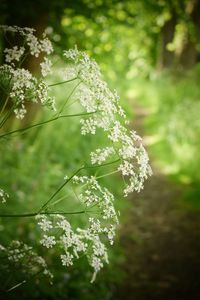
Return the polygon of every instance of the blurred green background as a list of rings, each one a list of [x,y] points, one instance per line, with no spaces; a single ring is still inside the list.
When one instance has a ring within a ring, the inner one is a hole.
[[[121,224],[116,243],[110,251],[110,264],[99,274],[95,283],[91,285],[89,281],[90,276],[87,264],[84,260],[78,262],[74,269],[66,270],[57,264],[54,268],[56,275],[54,286],[50,286],[45,282],[30,282],[9,295],[7,299],[14,299],[20,296],[23,299],[78,299],[93,300],[108,299],[159,300],[200,299],[200,260],[199,256],[200,244],[200,172],[200,89],[199,85],[200,71],[200,0],[128,0],[120,1],[105,0],[47,1],[15,0],[0,2],[0,15],[2,23],[36,28],[39,34],[46,28],[56,50],[56,56],[60,56],[63,50],[76,45],[96,59],[101,68],[104,78],[112,89],[116,89],[121,98],[121,102],[131,121],[131,127],[139,132],[144,138],[145,145],[149,153],[154,174],[146,185],[144,192],[123,200],[120,190],[120,178],[116,177],[103,182],[118,195],[117,206],[121,211]],[[86,138],[81,140],[77,134],[79,124],[77,119],[67,124],[59,121],[39,130],[36,129],[25,135],[17,137],[0,145],[3,152],[1,163],[1,187],[10,186],[9,194],[16,194],[17,199],[11,199],[10,210],[18,211],[22,207],[26,210],[40,205],[57,187],[63,175],[73,170],[76,164],[88,159],[87,154],[89,148],[95,148],[103,138],[94,139]],[[33,240],[37,237],[37,233],[31,233],[34,224],[24,219],[17,224],[17,234],[23,238]],[[2,219],[1,234],[3,242],[15,237],[16,233],[13,229],[16,224],[11,219],[8,224]],[[59,102],[66,96],[66,90],[60,87],[55,89],[55,95]],[[36,119],[47,118],[48,114],[38,112]],[[28,67],[37,73],[37,66],[33,63]],[[67,200],[61,204],[69,208],[72,203]],[[5,45],[5,41],[1,38],[1,50]],[[73,219],[74,225],[81,221]],[[4,273],[0,275],[3,282]]]

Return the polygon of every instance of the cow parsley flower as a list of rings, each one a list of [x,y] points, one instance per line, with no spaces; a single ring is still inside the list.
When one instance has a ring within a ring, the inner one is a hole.
[[[44,247],[48,248],[52,248],[56,243],[55,237],[53,236],[47,236],[46,234],[42,236],[44,237],[43,238],[40,242]]]
[[[99,164],[99,165],[103,162],[111,155],[114,153],[115,153],[115,151],[113,147],[106,147],[102,149],[96,149],[95,152],[91,152],[90,154],[91,158],[91,163],[94,164]]]
[[[94,135],[96,133],[96,129],[97,123],[95,119],[91,117],[87,119],[81,119],[80,122],[82,126],[81,129],[81,133],[84,135],[89,134],[89,133]]]
[[[119,102],[119,97],[116,91],[111,91],[103,79],[98,64],[86,54],[76,48],[64,52],[64,59],[68,62],[67,67],[60,72],[62,79],[60,83],[67,84],[67,80],[77,82],[68,96],[69,101],[73,98],[71,105],[78,101],[83,112],[80,121],[80,131],[82,135],[94,135],[100,131],[106,136],[106,142],[103,147],[99,146],[90,153],[91,165],[83,165],[73,176],[64,176],[64,183],[58,191],[67,184],[70,184],[81,206],[87,214],[80,227],[73,226],[63,213],[51,212],[52,206],[47,206],[36,218],[41,234],[40,243],[43,247],[56,250],[59,255],[62,265],[68,267],[73,265],[74,261],[82,255],[86,256],[89,264],[93,271],[91,282],[95,280],[97,274],[108,261],[107,244],[113,245],[118,223],[119,212],[116,211],[114,204],[115,200],[114,196],[106,187],[101,184],[101,178],[117,172],[123,176],[124,182],[124,195],[128,196],[133,190],[138,192],[143,188],[144,182],[152,173],[146,151],[142,145],[141,139],[136,132],[126,128],[127,121],[125,112]],[[52,72],[52,63],[48,56],[53,52],[52,44],[44,34],[42,40],[35,36],[35,31],[30,28],[22,28],[15,26],[0,26],[4,32],[11,32],[21,37],[23,41],[23,47],[15,46],[4,51],[6,64],[0,67],[0,82],[3,90],[7,92],[13,106],[13,111],[18,119],[23,119],[27,111],[27,103],[38,103],[55,111],[55,98],[50,95],[50,90],[55,84],[48,85],[44,78]],[[51,277],[51,274],[42,258],[34,254],[31,247],[23,245],[19,242],[14,242],[15,249],[9,249],[8,260],[17,263],[26,258],[21,248],[31,253],[33,262],[42,267],[43,273]],[[28,53],[34,57],[44,57],[40,64],[41,76],[36,78],[30,71],[20,66],[22,59],[26,59]],[[91,171],[103,165],[113,169],[106,174],[92,175]],[[3,204],[9,196],[0,188],[0,196]],[[53,120],[63,116],[61,109]]]
[[[2,189],[0,187],[0,195],[1,203],[4,203],[2,204],[6,203],[8,198],[9,198],[9,194]]]
[[[53,228],[52,222],[46,217],[48,216],[42,215],[37,215],[36,218],[38,220],[38,224],[42,230],[46,232]]]
[[[10,49],[6,48],[4,51],[5,55],[5,59],[6,63],[11,63],[13,61],[19,61],[23,54],[24,54],[25,50],[25,48],[24,47],[20,47],[14,46],[14,47]]]
[[[46,36],[42,39],[38,39],[35,35],[35,31],[30,28],[22,28],[15,26],[0,26],[0,30],[3,30],[5,33],[10,32],[14,33],[20,36],[23,42],[23,46],[15,46],[11,48],[6,48],[4,51],[6,64],[2,65],[0,68],[0,83],[4,92],[8,93],[8,97],[12,100],[13,104],[13,109],[15,114],[18,119],[23,119],[27,111],[26,102],[41,102],[45,106],[49,107],[53,110],[55,110],[55,99],[49,96],[49,90],[46,84],[42,81],[37,78],[28,70],[20,66],[26,58],[27,59],[29,53],[33,56],[38,57],[42,53],[46,53],[46,55],[52,54],[53,48],[50,42]],[[45,77],[51,73],[51,68],[52,64],[49,58],[44,56],[43,60],[40,64],[42,77]]]
[[[64,254],[60,255],[63,267],[64,266],[68,266],[73,265],[73,261],[72,258],[73,260],[73,255],[68,252],[65,253],[67,254]]]
[[[52,44],[48,38],[46,36],[44,39],[40,40],[40,48],[42,52],[44,52],[49,55],[50,54],[53,52],[53,48]]]
[[[47,58],[45,57],[43,62],[41,64],[40,62],[42,76],[45,77],[49,74],[51,73],[52,62]]]
[[[51,280],[53,277],[53,275],[48,268],[47,264],[43,257],[39,256],[34,250],[33,252],[33,247],[26,244],[22,242],[17,240],[13,240],[8,246],[4,246],[0,245],[0,252],[3,252],[4,261],[4,265],[7,269],[8,268],[13,265],[16,269],[16,266],[20,272],[20,269],[26,281],[26,276],[34,276],[38,273],[42,273],[41,272]]]

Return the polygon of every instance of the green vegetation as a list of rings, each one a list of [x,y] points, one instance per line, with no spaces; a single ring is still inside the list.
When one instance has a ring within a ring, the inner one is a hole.
[[[45,28],[56,50],[53,57],[55,74],[51,82],[58,82],[56,72],[62,65],[62,51],[77,45],[78,49],[85,51],[99,63],[104,78],[112,90],[116,89],[120,96],[122,105],[131,121],[129,126],[141,132],[154,170],[182,189],[182,193],[175,200],[175,204],[181,212],[186,213],[190,211],[200,212],[200,175],[199,171],[200,159],[200,98],[199,27],[200,21],[198,16],[200,1],[186,0],[111,1],[98,0],[92,1],[83,0],[71,1],[50,1],[51,5],[46,1],[21,1],[16,5],[2,1],[0,15],[6,24],[35,27],[40,34]],[[1,140],[0,146],[1,154],[0,169],[1,167],[0,187],[16,198],[10,198],[6,205],[1,207],[1,213],[16,213],[37,211],[57,189],[64,176],[72,174],[77,167],[89,162],[89,152],[106,143],[104,135],[100,133],[96,136],[82,138],[76,133],[80,131],[79,117],[71,119],[59,119],[44,126],[33,128],[25,132],[16,134]],[[7,299],[27,299],[75,299],[90,300],[115,299],[118,286],[127,280],[123,266],[129,261],[121,243],[120,230],[115,244],[109,251],[109,264],[102,270],[93,284],[90,283],[91,275],[85,257],[75,262],[74,266],[67,268],[58,263],[58,253],[52,251],[48,259],[52,264],[55,277],[54,284],[50,286],[48,280],[41,278],[32,278],[9,294],[1,294]],[[1,218],[1,244],[6,244],[17,236],[26,242],[31,240],[33,245],[39,238],[39,230],[34,230],[34,219],[13,219]],[[121,211],[120,222],[122,227],[128,222],[133,204],[131,195],[130,200],[122,199],[123,183],[117,173],[111,177],[101,178],[103,185],[114,191],[116,198],[116,208]],[[75,193],[66,187],[59,195],[59,200],[52,203],[52,208],[67,211],[78,210]],[[11,120],[4,129],[14,130],[24,125],[40,122],[52,117],[52,113],[36,108],[36,112],[29,115],[24,122]],[[53,89],[51,96],[55,96],[57,103],[61,106],[75,86],[71,83],[66,86],[60,84]],[[7,287],[12,280],[10,269],[2,268],[0,280]],[[85,216],[68,216],[72,226],[76,228],[85,222]],[[7,41],[2,34],[0,41],[1,52],[0,57],[4,61],[3,49],[7,46]],[[31,60],[27,67],[37,74],[38,70],[36,62]],[[73,114],[80,111],[80,106],[75,104],[72,109],[69,105],[67,112]],[[12,271],[16,278],[22,282],[18,270],[13,267]],[[142,239],[134,233],[131,238],[142,245]],[[27,5],[32,7],[27,16]],[[9,282],[4,281],[6,273]],[[107,172],[111,171],[108,165]],[[59,57],[61,62],[57,63]]]

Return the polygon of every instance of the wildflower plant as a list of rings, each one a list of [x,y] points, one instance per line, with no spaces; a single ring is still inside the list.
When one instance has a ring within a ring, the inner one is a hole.
[[[23,212],[19,214],[0,214],[2,218],[11,217],[16,218],[35,217],[35,225],[40,231],[40,241],[34,241],[49,251],[55,249],[59,255],[61,264],[66,267],[73,265],[74,261],[82,256],[86,256],[89,264],[93,270],[91,282],[95,280],[97,274],[108,261],[107,246],[113,245],[118,221],[118,213],[115,208],[115,198],[111,191],[101,183],[101,178],[111,176],[116,173],[121,174],[124,184],[123,193],[125,197],[134,191],[139,192],[143,187],[144,182],[151,173],[148,156],[142,144],[141,138],[132,130],[127,127],[128,122],[124,111],[120,104],[116,91],[112,92],[102,77],[99,67],[96,62],[85,53],[75,48],[63,52],[63,62],[65,66],[60,73],[62,77],[59,82],[49,84],[53,70],[53,46],[45,34],[39,40],[35,35],[34,29],[26,28],[20,28],[16,26],[1,26],[0,28],[5,35],[14,35],[19,37],[21,44],[4,50],[5,63],[0,66],[0,86],[1,94],[0,137],[3,142],[16,133],[22,133],[36,127],[46,126],[51,122],[61,119],[66,123],[69,118],[80,117],[80,134],[83,138],[87,135],[94,136],[99,130],[105,135],[107,143],[89,152],[90,164],[80,162],[73,174],[63,174],[64,179],[55,191],[36,212]],[[51,278],[52,274],[48,269],[45,259],[35,253],[32,248],[21,241],[13,241],[10,246],[0,246],[0,252],[6,253],[9,261],[26,261],[25,256],[30,258],[29,271],[40,268],[44,274]],[[6,131],[6,125],[11,118],[15,117],[20,120],[24,118],[30,103],[37,103],[53,111],[53,117],[42,122],[33,124],[10,131]],[[74,190],[81,209],[77,211],[57,211],[53,210],[58,195],[68,185]],[[60,106],[51,95],[53,87],[61,84],[70,93]],[[32,57],[42,57],[40,64],[40,74],[36,76],[31,71],[24,67],[26,61]],[[85,221],[83,225],[75,228],[70,221],[73,215],[85,214]],[[69,101],[76,108],[77,101],[82,111],[71,114],[66,113]],[[8,194],[0,188],[0,199],[3,204],[8,200]],[[99,177],[97,170],[105,170],[109,166],[109,172],[104,172]],[[73,82],[73,87],[70,91],[71,85]]]

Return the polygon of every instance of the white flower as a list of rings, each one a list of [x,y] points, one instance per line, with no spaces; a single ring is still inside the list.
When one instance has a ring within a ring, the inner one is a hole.
[[[64,51],[64,55],[65,57],[73,60],[77,60],[78,56],[79,56],[79,52],[77,48],[77,47],[76,45],[74,49],[67,50],[69,51]]]
[[[66,266],[72,265],[74,259],[85,254],[93,271],[92,283],[96,275],[108,260],[106,241],[113,244],[118,221],[118,213],[115,209],[114,202],[114,195],[100,183],[102,177],[120,171],[124,177],[125,186],[124,191],[125,196],[134,191],[140,191],[143,187],[145,179],[152,174],[147,153],[141,144],[141,138],[134,132],[126,128],[126,115],[119,103],[119,97],[116,92],[112,92],[102,77],[100,70],[96,62],[85,53],[80,51],[76,47],[64,52],[64,56],[69,62],[66,69],[62,70],[62,83],[68,79],[77,83],[70,94],[73,103],[78,101],[82,109],[84,116],[80,121],[82,135],[90,134],[94,135],[100,130],[106,137],[105,144],[102,148],[98,148],[90,153],[91,162],[92,166],[86,165],[79,169],[75,176],[65,177],[63,186],[68,183],[77,194],[84,212],[88,212],[80,228],[76,227],[62,214],[43,215],[46,211],[35,217],[42,232],[40,243],[47,248],[55,247],[60,256],[62,264]],[[41,64],[41,77],[37,78],[27,70],[23,68],[17,68],[16,62],[20,62],[27,48],[31,55],[37,57],[43,52],[47,54],[52,53],[53,49],[50,41],[44,35],[42,39],[38,39],[34,34],[34,30],[26,28],[0,26],[3,30],[15,33],[24,39],[24,47],[19,48],[15,46],[11,49],[5,49],[6,63],[0,67],[0,80],[3,88],[9,86],[9,97],[13,103],[15,116],[21,120],[26,113],[27,102],[35,102],[55,110],[55,99],[50,96],[50,88],[44,77],[51,73],[52,63],[46,56]],[[15,262],[25,259],[25,252],[20,250],[21,244],[18,240],[9,251],[8,260]],[[45,261],[40,257],[32,255],[32,260],[43,268],[43,273],[51,277],[51,274],[47,268]],[[108,159],[106,175],[100,172],[105,168],[99,168],[99,173],[95,171],[95,176],[91,175],[93,170],[100,166]],[[6,193],[0,189],[0,197],[3,203],[6,201]],[[25,245],[23,249],[31,253],[32,249]],[[87,217],[92,212],[94,217]]]
[[[103,162],[112,154],[115,152],[114,148],[112,147],[105,147],[107,148],[100,149],[96,149],[95,152],[91,152],[90,154],[91,158],[91,162],[92,164],[96,164],[96,163],[100,165]]]
[[[60,238],[60,241],[63,246],[65,250],[72,246],[73,241],[72,240],[72,236],[73,232],[70,230],[69,232],[65,232]]]
[[[0,187],[0,195],[1,203],[3,203],[3,204],[7,202],[7,200],[9,197],[8,193],[7,193],[2,189]]]
[[[66,232],[70,232],[71,228],[71,226],[69,222],[62,216],[59,216],[59,220],[60,219],[56,224],[57,227],[65,231]]]
[[[39,220],[38,224],[42,230],[46,232],[52,229],[53,227],[52,222],[46,217],[48,216],[42,215],[37,215],[36,218],[36,220]]]
[[[52,53],[53,52],[53,48],[51,43],[49,39],[47,38],[42,39],[44,40],[40,40],[40,47],[41,51],[47,53],[48,55]]]
[[[38,57],[40,53],[40,45],[38,39],[31,33],[30,33],[26,35],[26,39],[28,46],[29,46],[31,55],[36,56],[34,57]]]
[[[98,106],[96,99],[96,95],[95,94],[91,89],[84,85],[82,85],[79,89],[77,93],[77,98],[79,99],[80,103],[82,106],[86,111],[87,112],[95,112],[97,110]]]
[[[25,115],[27,112],[26,108],[25,108],[24,104],[21,104],[21,107],[14,109],[14,113],[15,113],[17,119],[23,119]]]
[[[132,144],[125,144],[119,149],[119,153],[122,158],[126,160],[127,159],[131,159],[135,157],[136,155],[137,148]]]
[[[53,236],[51,236],[43,235],[43,239],[39,242],[45,247],[48,248],[52,248],[56,243],[55,237]]]
[[[41,271],[43,270],[43,274],[51,278],[53,277],[52,273],[47,269],[47,264],[45,260],[35,252],[33,251],[31,246],[29,246],[21,241],[13,240],[8,247],[0,246],[0,251],[4,251],[4,258],[7,258],[9,262],[9,265],[13,263],[16,264],[16,263],[20,265],[20,268],[23,273],[27,275],[31,275],[35,274],[35,269],[37,269]]]
[[[92,218],[89,218],[90,228],[89,226],[89,231],[92,233],[101,233],[103,230],[101,226],[101,224],[100,220]]]
[[[122,162],[118,168],[119,171],[121,171],[123,176],[127,176],[131,175],[134,176],[135,174],[134,168],[133,164],[132,164],[129,162],[125,160],[125,161]]]
[[[73,255],[68,252],[65,253],[67,254],[61,255],[60,255],[63,267],[64,266],[68,266],[73,265],[73,260],[72,262],[73,256]]]
[[[111,224],[110,227],[107,228],[107,227],[104,228],[104,232],[107,233],[107,236],[111,245],[113,245],[114,241],[114,239],[116,232],[116,225]]]
[[[42,105],[49,108],[54,111],[56,111],[55,102],[55,97],[50,97],[49,94],[49,88],[47,84],[43,81],[42,81],[38,84],[36,92],[36,97],[37,101],[40,101]]]
[[[10,63],[15,60],[15,61],[19,61],[22,55],[24,54],[25,48],[23,47],[17,48],[19,47],[15,46],[11,49],[6,48],[4,51],[4,53],[6,53],[5,57],[5,61],[8,63]]]
[[[100,258],[99,258],[95,256],[93,256],[91,260],[90,266],[91,265],[93,267],[94,271],[91,281],[92,284],[94,281],[95,281],[97,273],[98,273],[103,266],[103,264]]]
[[[80,122],[82,126],[81,127],[81,133],[82,135],[86,135],[86,134],[90,133],[94,135],[96,133],[96,129],[97,123],[95,119],[91,117],[92,118],[85,119],[81,119]]]
[[[72,243],[74,247],[73,251],[75,255],[78,258],[79,257],[78,252],[86,252],[88,246],[87,242],[85,242],[81,240],[81,236],[79,236],[79,234],[74,233],[72,236]]]
[[[49,59],[45,57],[43,62],[41,64],[40,62],[42,76],[45,77],[53,71],[51,71],[52,63]]]
[[[119,121],[115,121],[113,125],[110,129],[110,132],[108,137],[114,142],[118,142],[121,138],[122,139],[124,131],[125,131],[125,128],[121,125]]]
[[[36,94],[39,100],[42,104],[45,104],[47,100],[48,96],[48,89],[49,91],[47,84],[43,81],[41,81],[38,85],[37,89]]]

